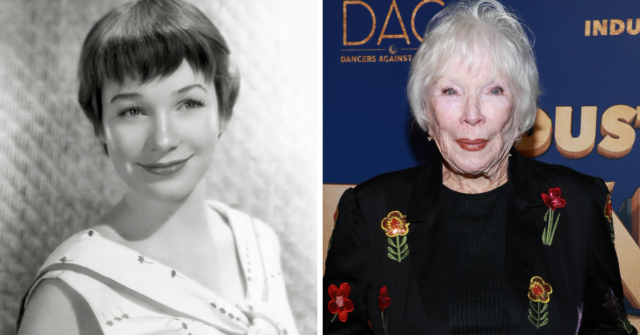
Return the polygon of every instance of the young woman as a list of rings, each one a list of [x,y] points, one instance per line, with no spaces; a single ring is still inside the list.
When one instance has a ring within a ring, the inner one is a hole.
[[[270,227],[219,202],[205,201],[203,178],[210,165],[216,144],[231,116],[239,85],[239,78],[230,68],[226,43],[217,28],[194,6],[173,0],[142,0],[113,10],[96,23],[84,41],[79,68],[79,102],[128,190],[119,203],[90,228],[73,236],[54,251],[41,268],[24,301],[18,325],[21,334],[296,334],[280,268],[278,239]]]

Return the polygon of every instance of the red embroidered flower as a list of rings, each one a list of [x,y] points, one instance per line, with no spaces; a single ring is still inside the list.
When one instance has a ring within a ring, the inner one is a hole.
[[[390,304],[390,297],[389,299],[387,295],[388,293],[387,288],[388,287],[384,286],[380,289],[379,302],[379,307],[381,310],[381,312],[384,312],[384,309],[388,307]]]
[[[385,231],[386,235],[389,237],[401,236],[405,236],[408,232],[409,228],[408,227],[409,223],[406,222],[406,215],[402,215],[399,211],[393,211],[388,214],[388,216],[381,221],[381,226]]]
[[[533,276],[530,282],[530,287],[528,292],[528,296],[531,301],[535,302],[539,301],[546,304],[550,301],[550,296],[549,296],[552,292],[552,288],[550,284],[546,283],[541,277]]]
[[[353,311],[354,307],[353,302],[347,298],[350,292],[350,285],[347,283],[342,283],[338,289],[335,285],[330,285],[328,292],[332,300],[328,304],[328,308],[331,314],[338,314],[340,321],[345,322],[347,321],[348,313]]]
[[[606,205],[605,206],[604,213],[609,222],[612,222],[612,211],[611,196],[609,195],[607,195]]]
[[[565,200],[561,198],[561,189],[558,187],[554,188],[549,189],[549,194],[541,194],[543,200],[546,206],[550,208],[555,211],[555,209],[564,207],[566,205],[566,201]]]

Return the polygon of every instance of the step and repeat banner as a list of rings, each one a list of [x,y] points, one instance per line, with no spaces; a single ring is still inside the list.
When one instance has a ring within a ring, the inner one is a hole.
[[[538,102],[538,116],[534,133],[518,146],[523,154],[544,162],[564,165],[586,174],[600,177],[607,182],[614,182],[612,193],[613,209],[629,232],[638,242],[640,219],[640,143],[635,143],[640,121],[640,2],[629,0],[610,2],[590,0],[540,1],[503,0],[504,4],[518,15],[531,32],[543,92]],[[356,184],[382,173],[403,169],[425,163],[438,149],[411,120],[406,88],[411,61],[421,41],[428,20],[451,1],[447,0],[325,0],[323,14],[324,119],[323,124],[323,183],[328,184]]]

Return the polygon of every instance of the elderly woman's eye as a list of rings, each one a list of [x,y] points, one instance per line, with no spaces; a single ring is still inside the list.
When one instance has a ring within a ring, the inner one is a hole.
[[[203,101],[198,99],[190,98],[185,100],[182,103],[185,108],[190,109],[201,107],[202,107],[205,105]]]
[[[490,92],[492,94],[496,95],[500,94],[504,92],[504,90],[501,86],[497,86],[493,88],[492,88]]]
[[[136,107],[127,107],[119,112],[118,115],[121,116],[139,116],[143,114],[142,110],[140,108]]]
[[[456,91],[452,88],[446,88],[442,90],[443,94],[448,95],[455,95],[456,93]]]

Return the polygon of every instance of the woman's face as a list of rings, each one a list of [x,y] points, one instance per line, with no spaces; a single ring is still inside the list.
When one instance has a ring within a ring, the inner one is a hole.
[[[216,93],[213,84],[207,83],[202,75],[195,73],[185,60],[173,74],[142,84],[134,80],[126,80],[121,85],[110,81],[105,83],[102,95],[103,117],[103,133],[100,138],[106,145],[111,159],[117,172],[130,189],[138,194],[157,201],[172,201],[181,199],[188,195],[202,179],[209,167],[220,132]]]
[[[452,58],[451,70],[437,81],[431,91],[431,107],[432,112],[429,133],[434,139],[445,160],[454,172],[474,175],[491,173],[491,168],[496,166],[502,158],[507,157],[507,153],[515,140],[517,130],[514,123],[512,110],[513,98],[511,87],[507,79],[495,72],[493,66],[486,54],[481,52],[474,52],[474,60],[471,66],[457,57]]]

